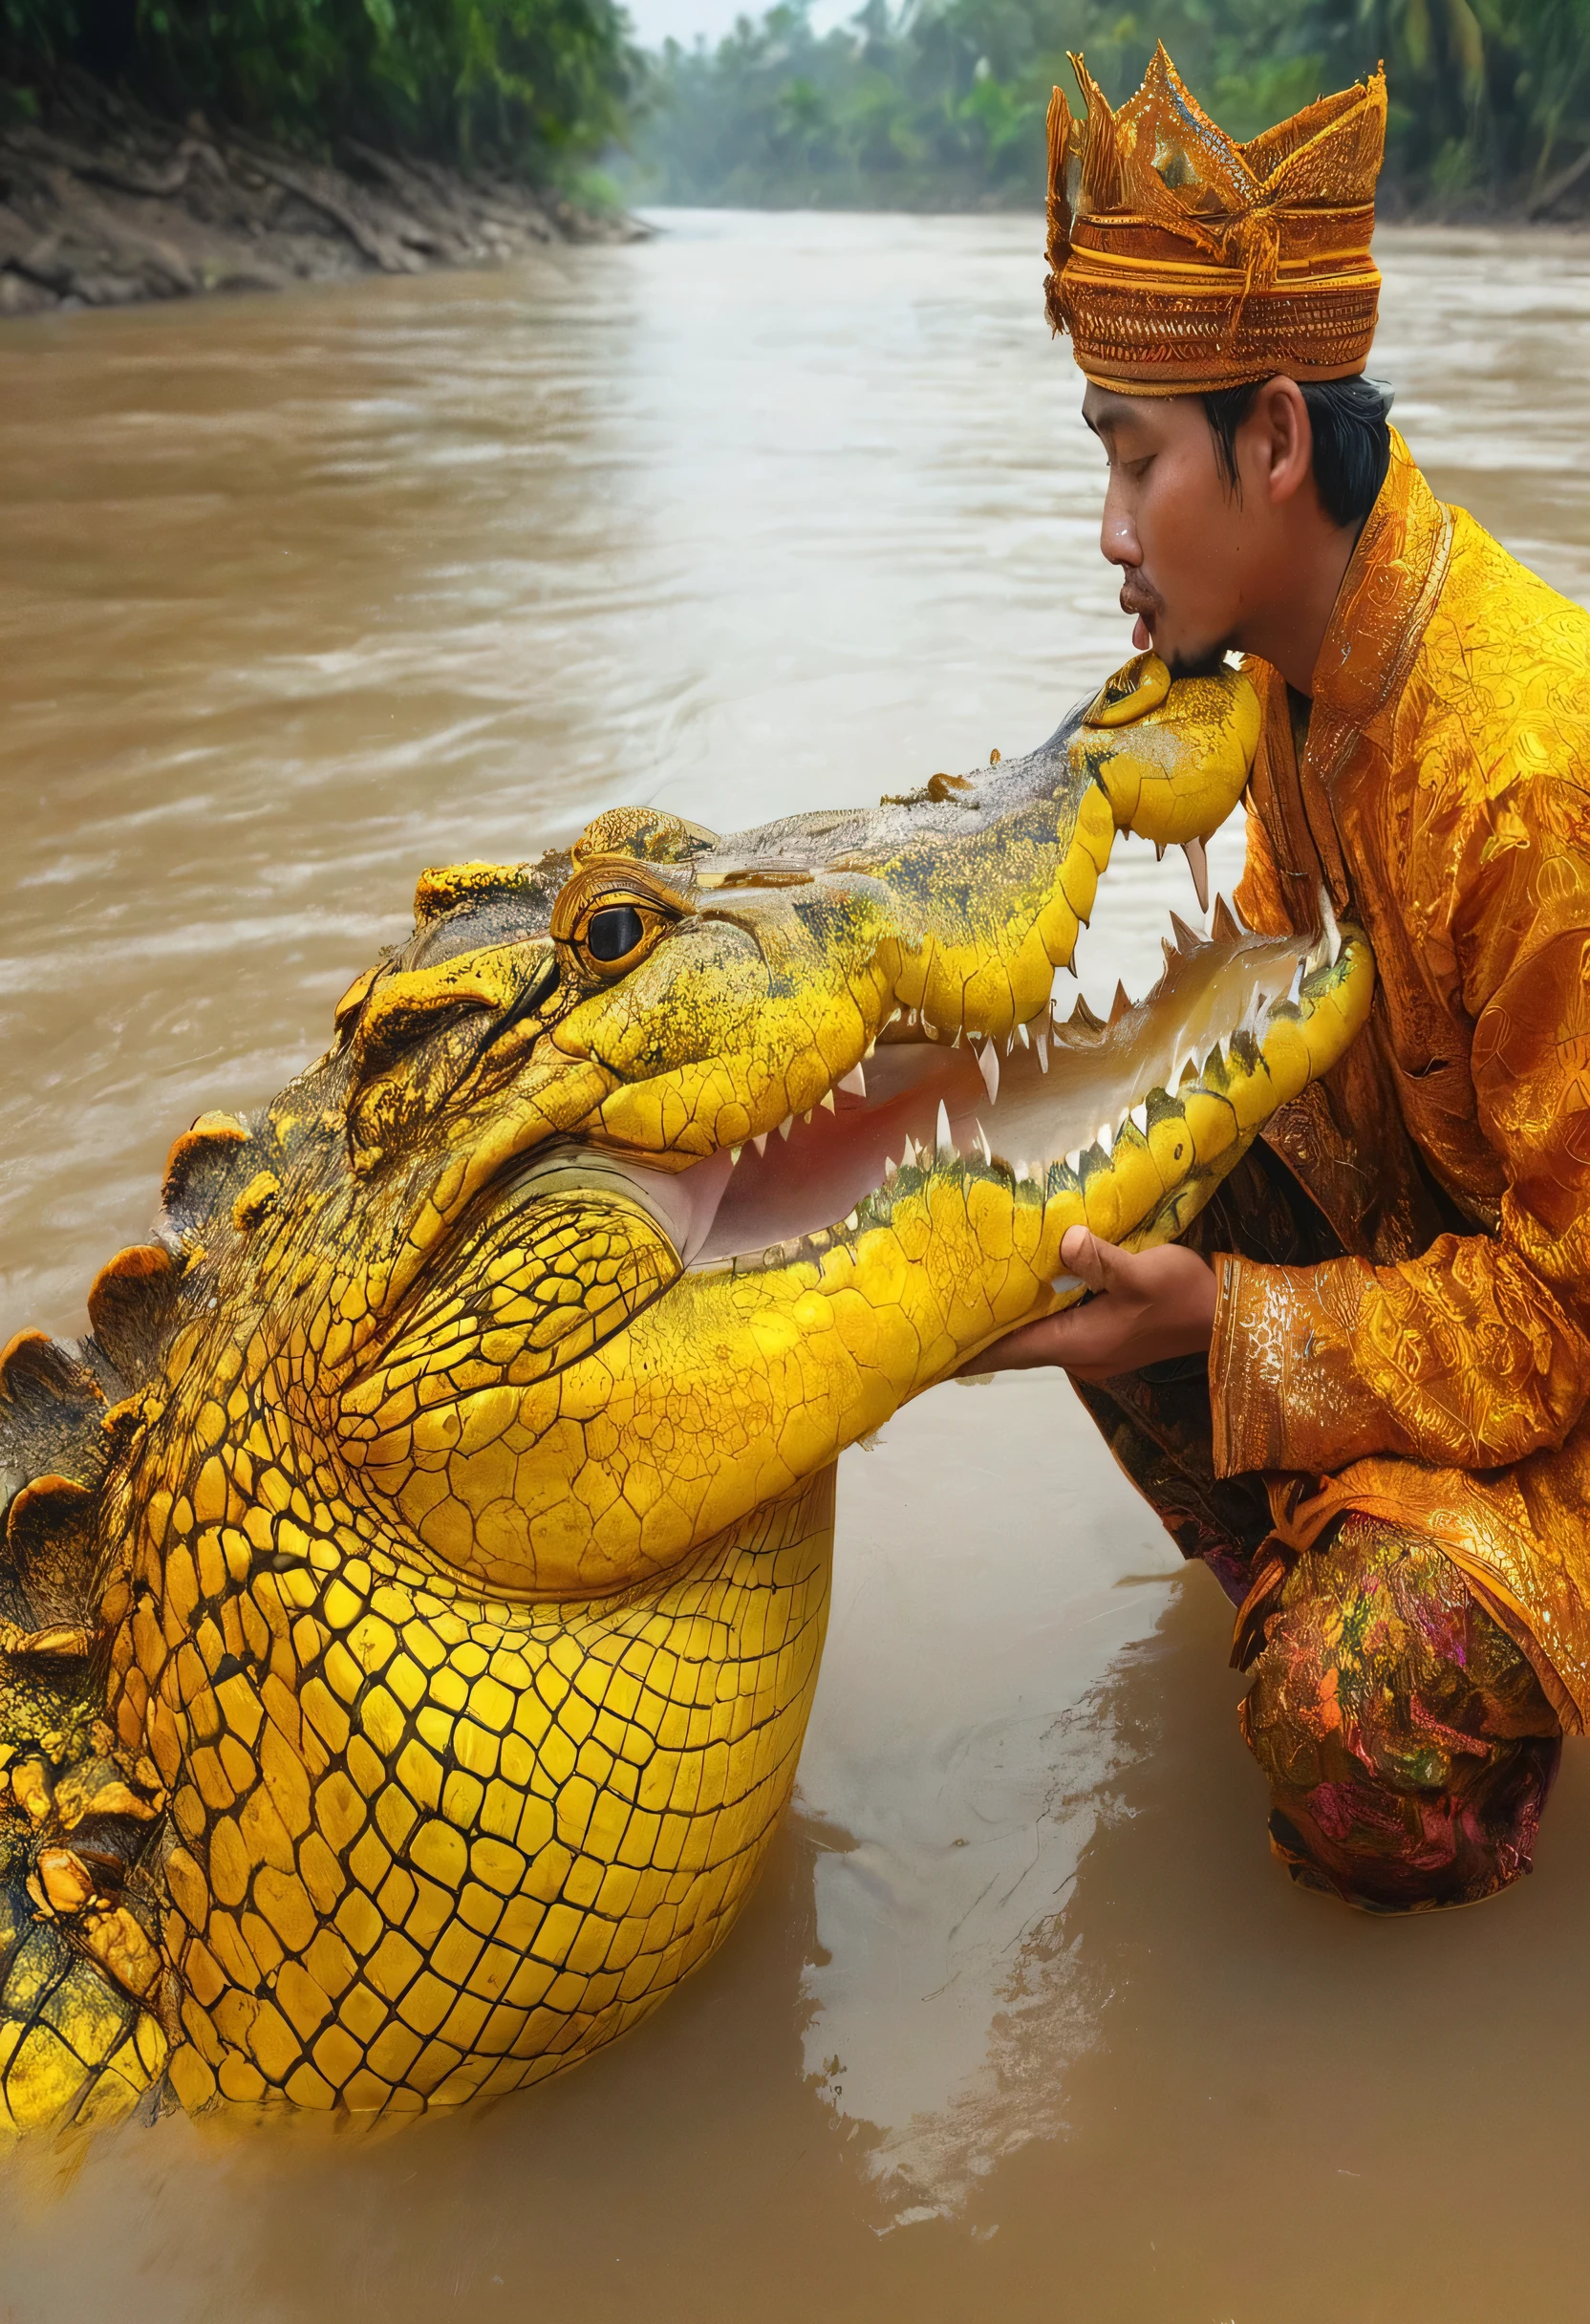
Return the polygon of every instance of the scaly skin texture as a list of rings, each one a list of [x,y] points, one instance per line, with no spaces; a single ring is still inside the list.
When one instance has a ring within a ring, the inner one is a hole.
[[[206,1115],[173,1150],[157,1240],[111,1262],[90,1295],[94,1338],[75,1349],[23,1333],[4,1358],[0,1444],[10,1499],[0,1689],[0,2110],[14,2128],[111,2120],[140,2102],[282,2102],[367,2116],[451,2104],[554,2074],[636,2021],[718,1944],[749,1888],[791,1785],[822,1652],[837,1454],[1010,1326],[1076,1298],[1058,1253],[1073,1222],[1140,1246],[1177,1233],[1273,1111],[1337,1058],[1364,1018],[1373,973],[1361,937],[1327,930],[1314,945],[1185,932],[1150,1001],[1057,1026],[1047,1005],[1119,828],[1197,843],[1230,811],[1257,737],[1253,689],[1236,674],[1175,686],[1145,656],[1040,754],[863,813],[799,817],[728,842],[644,809],[604,815],[567,856],[425,874],[412,941],[358,980],[338,1010],[336,1045],[253,1122]]]

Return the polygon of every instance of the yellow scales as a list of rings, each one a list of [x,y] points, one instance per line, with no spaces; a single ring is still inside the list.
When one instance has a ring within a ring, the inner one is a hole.
[[[1197,850],[1239,798],[1257,735],[1257,698],[1240,674],[1177,682],[1145,656],[1042,751],[864,811],[803,815],[727,841],[650,810],[604,815],[567,855],[425,873],[412,940],[359,979],[337,1010],[335,1044],[253,1121],[206,1114],[172,1150],[157,1236],[100,1273],[80,1349],[24,1331],[4,1355],[0,1453],[9,1503],[0,1628],[0,2117],[18,2128],[111,2120],[140,2103],[271,2102],[371,2114],[448,2105],[546,2077],[634,2025],[720,1942],[745,1898],[792,1783],[824,1639],[837,1454],[1011,1325],[1079,1296],[1059,1271],[1062,1234],[1078,1220],[1137,1246],[1175,1234],[1276,1108],[1335,1062],[1367,1013],[1373,970],[1362,936],[1325,926],[1312,947],[1243,935],[1220,910],[1212,941],[1182,932],[1155,993],[1102,1022],[1049,1006],[1120,828]]]

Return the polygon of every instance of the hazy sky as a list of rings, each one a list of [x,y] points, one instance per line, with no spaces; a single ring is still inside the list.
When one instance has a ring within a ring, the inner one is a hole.
[[[761,15],[772,0],[628,0],[628,11],[642,46],[657,49],[669,35],[688,45],[699,34],[714,42],[730,31],[739,14]],[[853,13],[858,0],[817,0],[812,11],[812,23],[821,32]]]

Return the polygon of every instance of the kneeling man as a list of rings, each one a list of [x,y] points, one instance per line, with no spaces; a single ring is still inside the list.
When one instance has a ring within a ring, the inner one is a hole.
[[[1200,113],[1161,50],[1140,92],[1115,116],[1078,62],[1087,111],[1074,120],[1058,90],[1050,118],[1049,311],[1088,380],[1083,411],[1109,461],[1102,540],[1137,635],[1181,675],[1241,650],[1266,708],[1237,909],[1264,933],[1313,930],[1321,903],[1367,929],[1380,968],[1373,1020],[1336,1070],[1275,1118],[1183,1244],[1134,1256],[1073,1230],[1064,1258],[1098,1296],[998,1345],[980,1364],[1064,1366],[1120,1461],[1187,1555],[1205,1559],[1238,1607],[1234,1661],[1253,1673],[1241,1722],[1272,1790],[1272,1844],[1298,1881],[1377,1911],[1472,1903],[1526,1872],[1564,1732],[1584,1731],[1590,1694],[1590,617],[1516,564],[1463,511],[1440,504],[1386,420],[1389,396],[1364,378],[1380,281],[1368,253],[1386,99],[1380,75],[1237,147]]]

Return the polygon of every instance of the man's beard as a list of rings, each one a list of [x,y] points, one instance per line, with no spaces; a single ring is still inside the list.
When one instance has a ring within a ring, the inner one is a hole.
[[[1227,655],[1235,649],[1229,638],[1205,650],[1190,653],[1175,653],[1170,659],[1168,665],[1172,679],[1212,677],[1225,666]]]

